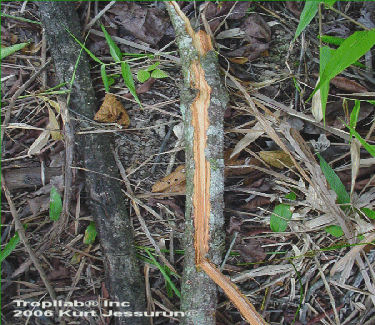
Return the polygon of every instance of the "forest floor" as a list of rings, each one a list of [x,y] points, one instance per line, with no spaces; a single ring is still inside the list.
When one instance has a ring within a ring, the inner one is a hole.
[[[355,130],[370,144],[374,144],[374,52],[370,51],[332,81],[324,122],[315,119],[310,98],[319,77],[319,35],[347,38],[365,24],[375,24],[375,9],[370,2],[337,2],[332,10],[323,7],[299,37],[293,40],[304,4],[293,2],[214,2],[186,2],[178,2],[193,25],[211,29],[230,100],[225,115],[225,205],[226,257],[222,269],[250,300],[270,324],[375,324],[375,250],[374,246],[375,158],[363,147],[354,145],[347,127],[354,106],[361,102]],[[133,219],[136,246],[146,285],[148,310],[179,311],[179,299],[164,277],[169,276],[178,289],[183,267],[183,251],[185,191],[183,125],[179,105],[179,89],[182,79],[174,32],[163,2],[82,2],[75,3],[87,38],[86,47],[106,65],[110,88],[129,115],[129,125],[121,126],[115,121],[92,121],[92,128],[81,132],[111,132],[115,134],[117,151],[138,202],[149,234],[145,233],[124,188],[124,200],[129,201],[129,213]],[[9,121],[3,126],[2,153],[2,174],[33,250],[38,251],[51,228],[50,209],[50,194],[53,186],[62,196],[64,191],[63,165],[65,150],[61,116],[58,107],[58,90],[52,63],[20,93],[16,93],[49,59],[48,47],[39,19],[37,2],[3,1],[1,5],[1,48],[27,42],[24,48],[2,59],[1,74],[2,122],[10,105],[14,101]],[[72,189],[69,225],[59,239],[37,256],[60,300],[97,301],[99,296],[106,297],[101,249],[97,239],[90,243],[92,224],[82,180],[77,179]],[[47,299],[44,284],[15,232],[14,222],[7,199],[2,195],[1,240],[2,254],[2,323],[11,324],[47,324],[55,324],[39,307],[15,307],[15,299],[33,302]],[[128,59],[143,109],[136,102],[121,78],[120,66],[114,62],[100,27],[101,22]],[[254,99],[269,123],[302,168],[297,170],[289,156],[256,120],[243,94],[227,74],[234,76]],[[240,314],[220,291],[217,324],[245,324]],[[174,276],[166,266],[164,275],[147,253],[147,247],[158,260],[150,235],[179,274]],[[104,100],[105,90],[99,65],[92,59],[91,73],[99,109]],[[320,189],[329,200],[322,203],[314,188],[302,174],[303,170],[312,178],[323,175],[320,167],[330,170]],[[79,318],[65,317],[66,324],[109,324],[111,318],[88,316]],[[346,238],[327,202],[337,207],[347,220],[352,238]],[[179,324],[177,317],[153,317],[153,324]],[[350,205],[340,206],[340,190],[350,196]],[[298,140],[291,136],[293,128],[302,136]],[[344,185],[335,187],[331,181],[338,178]],[[15,318],[15,310],[23,317]],[[54,132],[44,131],[53,126]]]

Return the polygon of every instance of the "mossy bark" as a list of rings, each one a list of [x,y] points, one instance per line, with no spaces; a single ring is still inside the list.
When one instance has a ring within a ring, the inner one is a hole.
[[[191,107],[194,100],[197,96],[197,92],[192,86],[194,77],[191,71],[191,64],[199,60],[204,72],[206,81],[211,88],[210,101],[208,109],[209,125],[206,135],[207,139],[205,152],[206,158],[210,163],[210,200],[211,212],[209,222],[209,252],[207,258],[217,265],[221,262],[224,245],[223,214],[224,172],[223,145],[223,117],[228,100],[228,96],[219,73],[217,54],[212,50],[202,57],[194,47],[192,39],[186,30],[185,22],[175,11],[171,4],[167,6],[176,34],[176,39],[182,63],[183,83],[180,94],[180,105],[185,127],[186,161],[186,195],[184,259],[184,268],[181,287],[182,293],[181,309],[190,313],[183,319],[183,324],[197,324],[201,325],[216,324],[217,290],[216,284],[201,270],[197,269],[194,242],[194,208],[193,204],[194,180],[194,173],[195,167],[193,146],[194,136],[194,128],[192,124],[192,114]]]
[[[128,301],[131,307],[125,311],[145,311],[145,303],[144,284],[136,258],[135,253],[132,225],[124,201],[124,197],[121,191],[120,183],[112,178],[120,178],[111,150],[112,136],[105,134],[88,134],[75,136],[75,161],[77,165],[85,168],[90,171],[85,173],[86,186],[89,197],[87,201],[96,222],[105,263],[106,281],[112,301]],[[50,51],[54,60],[56,73],[60,82],[70,82],[81,48],[68,33],[66,28],[79,39],[82,32],[77,14],[74,8],[75,4],[67,2],[39,2],[42,23],[45,29]],[[70,96],[69,110],[73,117],[75,130],[88,129],[98,107],[92,85],[87,57],[84,51],[75,72],[75,77]],[[115,324],[146,324],[146,318],[134,317],[115,317]]]

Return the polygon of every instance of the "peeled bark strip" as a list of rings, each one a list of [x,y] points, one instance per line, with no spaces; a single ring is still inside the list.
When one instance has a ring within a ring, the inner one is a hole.
[[[117,309],[121,311],[145,311],[145,303],[144,286],[135,254],[133,231],[124,201],[119,182],[108,177],[120,178],[111,150],[112,136],[108,134],[86,134],[75,137],[75,163],[82,162],[81,166],[91,171],[85,174],[90,208],[95,220],[105,261],[106,281],[110,294],[111,301],[129,302],[131,308]],[[50,51],[54,60],[56,72],[60,82],[70,82],[78,55],[81,49],[65,29],[67,29],[80,39],[81,31],[77,14],[74,9],[75,4],[66,2],[39,2],[42,23],[45,29]],[[75,131],[88,128],[98,106],[96,102],[91,80],[89,67],[86,55],[84,51],[77,67],[69,103],[70,113],[74,112],[73,120]],[[147,324],[147,319],[142,317],[115,317],[115,324]],[[72,189],[66,187],[67,191]]]
[[[210,324],[216,324],[215,318],[217,294],[215,283],[220,286],[250,324],[258,325],[266,323],[247,299],[215,266],[220,263],[225,236],[223,230],[224,219],[223,214],[224,174],[223,143],[223,118],[228,96],[220,78],[217,56],[212,46],[210,38],[204,31],[194,32],[189,21],[180,9],[176,2],[168,2],[167,6],[176,34],[176,38],[181,58],[184,81],[181,92],[181,110],[183,115],[185,127],[186,159],[186,219],[184,271],[182,281],[182,297],[181,308],[185,311],[193,311],[182,323],[203,325]]]

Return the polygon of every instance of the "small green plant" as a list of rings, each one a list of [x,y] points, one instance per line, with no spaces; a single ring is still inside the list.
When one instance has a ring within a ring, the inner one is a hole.
[[[96,225],[95,227],[95,222],[91,221],[89,225],[87,227],[85,231],[84,240],[83,238],[83,243],[87,245],[92,245],[95,241],[97,234]]]
[[[177,276],[175,273],[170,270],[167,266],[163,266],[158,263],[156,259],[152,253],[151,253],[149,248],[145,247],[141,248],[148,254],[149,258],[144,257],[143,255],[139,255],[143,260],[152,265],[154,265],[159,269],[163,276],[165,281],[167,293],[171,298],[173,292],[175,293],[177,297],[181,298],[181,294],[177,287],[175,286],[173,282],[172,283],[171,275]]]
[[[320,48],[320,64],[319,81],[309,99],[320,89],[321,112],[325,123],[325,113],[329,90],[329,81],[351,65],[364,66],[356,60],[361,57],[373,47],[375,43],[375,29],[371,30],[357,31],[347,38],[343,39],[324,35],[319,36],[321,40],[329,44],[333,44],[339,46],[336,50],[326,46]],[[327,0],[325,1],[306,1],[304,8],[301,14],[299,23],[295,35],[294,40],[299,36],[317,14],[319,6],[323,3],[328,9],[332,8],[335,2],[334,0]]]
[[[161,62],[156,62],[156,63],[145,69],[142,69],[137,72],[137,77],[138,81],[142,83],[146,81],[151,77],[157,79],[165,78],[169,77],[167,73],[164,71],[160,69],[156,69],[156,68],[160,63]]]
[[[1,251],[0,256],[0,263],[2,263],[12,252],[16,247],[20,241],[19,235],[18,232],[15,232],[14,236],[12,237],[6,245],[4,249]],[[27,228],[27,224],[25,224],[24,227],[25,231]]]
[[[59,220],[62,210],[62,200],[60,195],[56,188],[53,185],[50,194],[50,201],[49,216],[51,220],[55,221]]]
[[[110,53],[116,64],[120,64],[122,77],[126,86],[127,87],[137,103],[142,107],[141,103],[137,95],[133,77],[132,74],[131,69],[128,62],[123,60],[123,54],[119,48],[108,33],[103,25],[100,26],[103,32],[108,45],[109,45]],[[110,87],[113,83],[114,79],[108,76],[106,71],[106,67],[113,64],[106,64],[97,57],[83,44],[68,30],[68,32],[71,36],[92,59],[100,65],[100,69],[101,75],[106,92],[110,92]]]
[[[292,210],[290,205],[283,203],[275,206],[274,210],[270,218],[270,227],[273,232],[283,232],[286,230],[288,223],[292,216]],[[285,196],[285,198],[291,200],[295,200],[297,195],[293,192],[291,192]]]

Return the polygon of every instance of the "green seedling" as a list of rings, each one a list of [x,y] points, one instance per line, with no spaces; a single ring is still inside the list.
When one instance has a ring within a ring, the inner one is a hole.
[[[167,73],[164,71],[160,69],[156,69],[156,68],[160,63],[161,62],[156,62],[156,63],[145,69],[142,69],[137,72],[137,77],[138,81],[142,83],[146,81],[151,78],[158,79],[165,78],[169,77]]]
[[[181,298],[181,294],[179,290],[177,288],[172,281],[170,276],[172,273],[167,266],[163,266],[158,263],[155,257],[151,253],[148,248],[144,248],[145,252],[149,255],[150,259],[144,258],[147,262],[151,264],[156,266],[159,269],[163,276],[165,280],[167,291],[168,293],[168,290],[172,291],[180,298]]]
[[[62,200],[60,195],[56,188],[53,185],[50,194],[50,201],[49,216],[52,221],[56,221],[59,220],[62,210]]]
[[[120,64],[121,68],[121,74],[123,78],[125,84],[129,91],[132,95],[137,103],[142,107],[141,103],[137,95],[135,86],[134,81],[130,67],[127,61],[122,60],[123,56],[120,49],[117,45],[113,40],[102,24],[101,28],[104,34],[107,44],[109,45],[110,53],[116,64]],[[100,65],[100,69],[101,75],[106,92],[110,92],[110,87],[115,80],[107,76],[106,67],[111,64],[106,64],[97,57],[81,42],[69,31],[68,32],[72,37],[91,58]]]
[[[288,223],[292,216],[292,210],[290,205],[282,203],[275,206],[274,210],[270,218],[270,227],[273,232],[282,232],[286,230]],[[285,198],[291,200],[295,200],[297,195],[293,192],[292,192],[285,196]]]

